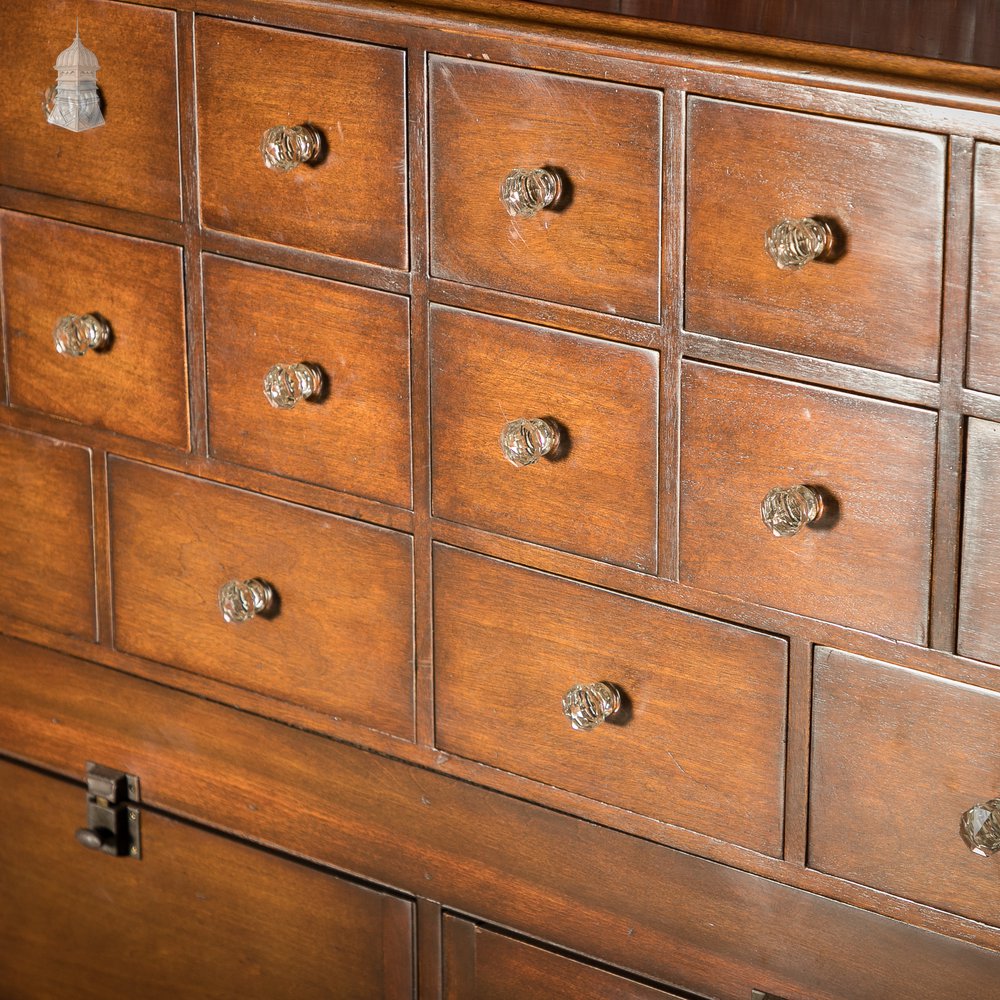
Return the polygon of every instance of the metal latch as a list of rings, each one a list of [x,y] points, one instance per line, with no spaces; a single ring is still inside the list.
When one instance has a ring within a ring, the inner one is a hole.
[[[86,764],[87,792],[87,826],[77,830],[75,835],[78,842],[89,849],[101,851],[112,856],[140,858],[139,778],[92,762]]]

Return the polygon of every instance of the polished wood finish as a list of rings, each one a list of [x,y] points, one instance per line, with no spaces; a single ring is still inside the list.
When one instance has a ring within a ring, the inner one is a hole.
[[[659,318],[660,185],[662,97],[655,91],[471,61],[433,57],[429,65],[431,272],[434,276],[653,322]],[[554,209],[547,209],[530,218],[511,218],[499,199],[500,185],[511,170],[548,167],[562,174],[566,191]]]
[[[967,383],[971,388],[1000,394],[1000,283],[996,265],[1000,255],[1000,147],[979,143],[975,150],[974,207],[973,221],[971,290],[969,308],[969,351]]]
[[[341,257],[399,268],[407,267],[404,54],[392,49],[198,17],[196,27],[199,171],[202,219],[207,227]],[[271,126],[310,124],[322,134],[322,152],[318,161],[281,173],[265,168],[259,149],[262,134]]]
[[[658,356],[653,351],[442,308],[433,308],[430,327],[433,514],[637,569],[652,570],[656,567]],[[547,417],[559,423],[563,442],[555,456],[521,469],[510,465],[501,452],[498,435],[507,421],[523,417]]]
[[[406,949],[384,954],[383,940],[409,945],[412,903],[141,808],[142,860],[134,861],[83,849],[74,839],[74,831],[86,822],[85,791],[80,787],[0,760],[0,782],[11,818],[0,830],[0,854],[5,860],[4,892],[0,896],[0,975],[4,996],[13,1000],[98,1000],[109,995],[136,995],[155,1000],[187,995],[216,1000],[227,998],[331,997],[359,1000],[403,1000],[413,995],[404,978],[411,957]]]
[[[927,379],[937,376],[940,327],[946,143],[942,137],[691,97],[688,104],[687,235],[685,327],[692,331]],[[795,271],[780,271],[764,249],[764,234],[781,219],[827,219],[836,236],[832,255]]]
[[[412,557],[409,537],[136,463],[112,460],[109,474],[112,575],[116,648],[256,690],[406,738],[412,738],[413,717],[412,642]],[[220,587],[228,581],[258,578],[275,588],[277,605],[273,613],[239,624],[224,622],[217,601]]]
[[[316,736],[13,640],[0,638],[0,685],[8,695],[0,701],[0,743],[7,752],[63,773],[77,774],[84,754],[140,775],[145,802],[335,867],[357,873],[408,893],[432,894],[445,906],[568,948],[663,983],[722,1000],[745,1000],[753,987],[793,1000],[882,1000],[895,994],[919,1000],[982,1000],[983,985],[1000,976],[1000,953],[714,863],[435,773]]]
[[[439,546],[434,552],[436,746],[590,797],[773,855],[781,855],[787,646],[782,640]],[[623,710],[591,732],[574,732],[561,709],[562,698],[572,686],[600,681],[614,684],[623,695]]]
[[[182,449],[188,446],[188,409],[182,254],[178,248],[3,211],[0,215],[0,238],[3,242],[3,287],[11,404]],[[57,354],[52,333],[61,316],[89,314],[99,315],[112,327],[109,347],[74,358]]]
[[[507,1000],[514,994],[521,1000],[601,1000],[610,996],[622,1000],[653,1000],[677,996],[642,984],[482,927],[451,915],[445,915],[443,922],[444,962],[444,1000]]]
[[[0,599],[4,612],[51,629],[91,640],[96,638],[90,451],[44,437],[3,428],[0,432],[0,560]]]
[[[212,456],[404,507],[410,506],[410,384],[407,300],[387,294],[206,255],[204,265],[210,451]],[[272,365],[305,361],[320,368],[325,384],[318,400],[303,401],[290,410],[273,409],[262,392],[262,379]]]
[[[0,107],[0,185],[38,190],[56,196],[177,220],[181,219],[178,130],[175,14],[171,11],[101,0],[9,0],[5,0],[0,27],[0,93],[5,95]],[[54,67],[57,56],[72,44],[78,24],[82,43],[94,52],[100,63],[97,79],[105,121],[104,126],[77,134],[46,123],[45,92],[57,82]]]
[[[682,366],[682,429],[680,535],[681,580],[692,585],[912,642],[926,642],[927,628],[931,509],[934,482],[935,416],[922,410],[685,361]],[[760,503],[771,488],[800,484],[816,487],[824,498],[824,517],[789,538],[775,538],[761,520]]]
[[[958,648],[960,654],[1000,664],[1000,618],[997,614],[997,593],[1000,586],[1000,520],[995,501],[996,484],[1000,475],[1000,424],[972,418],[968,423],[968,432],[962,559],[961,593],[959,611]]]
[[[834,650],[820,649],[816,655],[809,865],[990,924],[1000,925],[1000,886],[994,861],[973,855],[959,834],[959,818],[973,805],[1000,796],[1000,695]]]

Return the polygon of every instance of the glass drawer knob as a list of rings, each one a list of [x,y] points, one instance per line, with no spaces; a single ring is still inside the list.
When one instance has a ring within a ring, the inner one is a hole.
[[[622,701],[620,692],[614,685],[604,682],[596,682],[588,685],[576,685],[570,689],[564,697],[562,703],[563,714],[570,720],[572,728],[579,731],[590,731],[620,711]]]
[[[558,447],[560,440],[560,432],[558,426],[552,421],[542,418],[521,418],[507,422],[502,429],[500,436],[500,446],[504,457],[513,465],[521,467],[532,465],[541,458],[554,452]]]
[[[805,526],[819,519],[823,513],[823,502],[821,494],[814,488],[802,485],[797,485],[786,488],[775,488],[769,491],[761,503],[760,512],[764,524],[768,526],[775,537],[790,537],[795,535]]]
[[[500,186],[500,199],[511,217],[531,217],[543,209],[552,207],[558,202],[561,192],[562,186],[559,174],[545,167],[532,170],[515,169],[506,176]]]
[[[80,357],[86,354],[88,350],[101,350],[110,343],[111,331],[107,322],[94,314],[77,315],[71,314],[62,317],[57,323],[53,331],[53,342],[58,353],[65,356]]]
[[[811,261],[823,258],[832,251],[834,239],[830,226],[822,220],[814,218],[805,218],[795,220],[783,219],[765,233],[765,248],[778,268],[793,270],[800,269]]]
[[[260,149],[264,165],[269,169],[281,172],[286,172],[301,164],[315,160],[319,156],[322,146],[322,140],[319,132],[308,124],[292,126],[279,125],[267,129],[261,138]]]
[[[1000,797],[973,806],[962,815],[960,823],[960,830],[963,840],[972,852],[983,857],[989,857],[1000,851]]]
[[[302,400],[314,398],[320,394],[323,384],[322,372],[316,366],[300,362],[288,364],[276,364],[269,369],[263,380],[263,392],[272,407],[282,409],[290,409]]]
[[[250,620],[259,614],[265,613],[272,608],[274,601],[274,592],[269,584],[256,578],[248,580],[230,580],[219,589],[218,602],[224,620],[229,623],[242,623]]]

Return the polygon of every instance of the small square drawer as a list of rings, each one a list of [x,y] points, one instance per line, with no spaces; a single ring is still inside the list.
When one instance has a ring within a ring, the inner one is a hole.
[[[692,97],[688,105],[686,296],[686,328],[691,331],[926,379],[938,377],[947,138],[943,136]]]
[[[968,425],[960,604],[958,635],[958,653],[993,663],[1000,663],[1000,552],[1000,514],[996,501],[996,485],[1000,480],[1000,424],[978,419],[970,419]]]
[[[822,871],[999,927],[1000,921],[1000,694],[835,650],[818,649],[815,660],[809,831],[809,865]]]
[[[109,465],[114,632],[116,648],[407,738],[412,738],[413,613],[411,540],[408,536],[179,474],[116,458]]]
[[[643,571],[656,567],[658,389],[659,355],[654,351],[435,306],[431,315],[432,473],[433,515]]]
[[[0,216],[0,237],[3,243],[3,283],[11,404],[129,436],[186,449],[189,441],[183,265],[181,248],[4,211]]]
[[[0,520],[0,605],[4,613],[59,632],[90,640],[96,639],[96,618],[92,508],[91,455],[89,449],[3,427],[0,433]]]
[[[203,260],[207,351],[210,448],[215,457],[403,507],[410,507],[410,398],[408,301],[399,296],[207,255]]]
[[[196,24],[198,127],[202,220],[207,227],[297,248],[395,268],[408,267],[405,137],[405,53],[395,49],[198,17]]]
[[[436,745],[443,750],[773,856],[781,856],[787,648],[783,639],[550,576],[440,545],[434,552],[434,631]]]
[[[936,415],[915,408],[686,361],[682,365],[682,425],[680,527],[681,581],[696,587],[911,642],[926,642],[935,458]]]
[[[1000,394],[1000,157],[1000,146],[977,144],[975,154],[973,230],[969,327],[969,351],[967,383],[971,388]]]
[[[596,1000],[601,997],[622,1000],[680,1000],[676,994],[637,982],[620,974],[477,925],[446,913],[443,918],[444,1000],[536,1000]]]
[[[659,275],[662,103],[659,91],[471,61],[432,57],[429,70],[431,205],[431,270],[435,276],[521,295],[654,322],[659,317]]]
[[[0,28],[0,150],[0,184],[171,219],[181,218],[176,33],[174,12],[107,0],[4,0]],[[57,62],[71,79],[80,66],[86,75],[95,72],[102,125],[81,130],[49,123],[47,110],[57,84]]]

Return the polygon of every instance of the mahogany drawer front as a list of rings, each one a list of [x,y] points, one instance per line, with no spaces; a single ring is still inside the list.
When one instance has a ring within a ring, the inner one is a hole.
[[[938,373],[947,141],[943,136],[692,97],[688,103],[688,149],[686,249],[686,329],[777,349],[929,379]],[[765,250],[765,233],[782,220],[820,219],[828,222],[834,243],[824,257],[799,268],[780,269]]]
[[[979,143],[975,151],[974,196],[969,327],[969,350],[967,384],[972,388],[1000,394],[1000,280],[997,267],[1000,257],[1000,147]]]
[[[637,569],[652,570],[656,564],[658,383],[659,355],[654,351],[434,306],[431,312],[432,477],[433,515]],[[560,443],[552,454],[527,467],[514,467],[505,459],[498,437],[510,420],[547,419],[559,432]]]
[[[96,640],[96,618],[90,450],[48,438],[3,427],[0,431],[0,467],[5,471],[0,480],[0,562],[4,566],[0,584],[0,604],[4,613],[53,630],[89,640]]]
[[[399,296],[206,255],[204,265],[210,448],[215,457],[405,507],[411,505],[408,300]],[[290,408],[274,407],[264,393],[264,378],[275,365],[310,364],[321,374],[318,392],[312,397],[291,398]]]
[[[436,276],[522,295],[655,322],[659,315],[659,277],[662,98],[658,91],[465,60],[431,57],[429,71],[431,206],[431,272]],[[562,193],[554,204],[530,217],[511,217],[499,198],[501,185],[512,170],[552,169],[562,180]]]
[[[680,543],[681,581],[703,589],[911,642],[926,642],[934,480],[936,415],[915,408],[686,361],[682,365],[682,417]],[[773,488],[788,489],[800,484],[814,489],[822,500],[822,516],[790,537],[776,537],[762,520],[761,503]]]
[[[202,221],[207,227],[297,248],[395,268],[408,267],[405,137],[405,53],[394,49],[200,17],[196,21],[198,128]],[[263,134],[272,127],[308,125],[321,136],[315,157],[286,171],[266,168],[260,148]]]
[[[85,789],[0,760],[0,779],[7,809],[20,819],[0,829],[0,854],[18,863],[8,865],[0,901],[0,963],[5,997],[56,1000],[96,1000],[115,994],[165,1000],[179,996],[210,998],[350,998],[354,1000],[402,1000],[413,996],[410,982],[412,903],[140,808],[141,860],[125,860],[82,848],[73,837],[86,818]]]
[[[661,1000],[676,998],[676,994],[642,984],[615,973],[482,927],[446,913],[443,918],[444,1000],[508,1000],[515,996],[520,1000],[605,1000],[612,997],[616,1000]]]
[[[3,245],[3,283],[11,404],[127,435],[186,449],[189,441],[183,262],[181,248],[4,211],[0,216],[0,239]],[[111,329],[108,343],[77,356],[59,352],[53,335],[62,318],[97,316]]]
[[[434,551],[435,693],[436,745],[446,751],[774,856],[781,855],[787,647],[784,640],[438,545]],[[623,708],[590,731],[575,731],[561,709],[563,698],[574,685],[611,684],[620,693]]]
[[[813,733],[810,787],[809,864],[823,871],[1000,927],[999,855],[987,859],[972,853],[960,834],[960,817],[975,805],[1000,798],[1000,694],[839,651],[820,648],[815,657]]]
[[[958,636],[958,652],[963,655],[1000,664],[1000,621],[998,595],[1000,591],[1000,513],[996,509],[996,485],[1000,476],[1000,424],[972,418],[968,422],[961,582]]]
[[[408,738],[412,738],[412,543],[408,536],[148,466],[114,458],[109,464],[115,645],[119,649]],[[228,581],[260,580],[274,589],[272,608],[249,621],[225,622],[218,602],[220,590]]]
[[[172,219],[181,218],[177,97],[176,15],[170,11],[105,0],[5,0],[0,25],[0,93],[5,94],[0,109],[0,184]],[[78,133],[46,122],[46,92],[56,84],[56,58],[73,44],[77,25],[82,44],[98,59],[97,81],[105,124]]]

